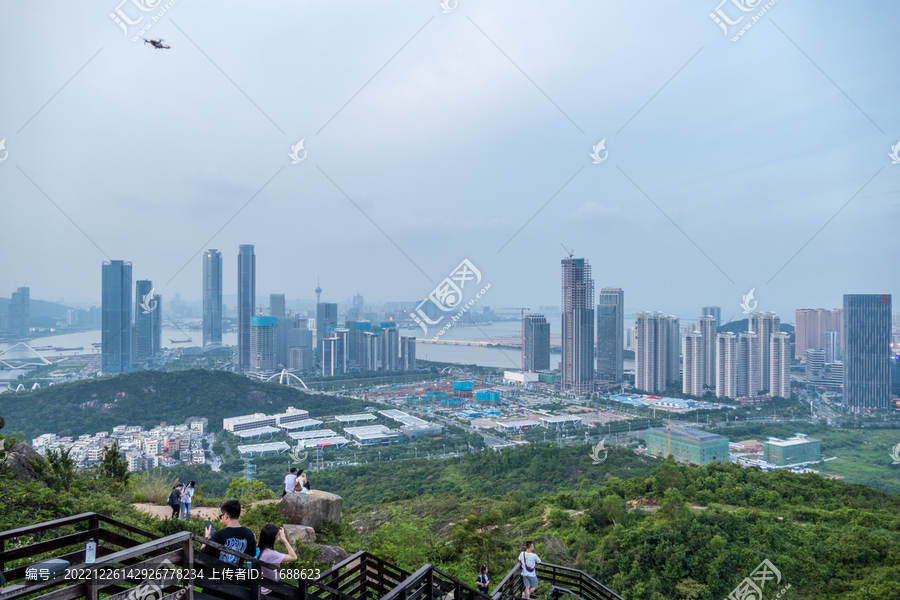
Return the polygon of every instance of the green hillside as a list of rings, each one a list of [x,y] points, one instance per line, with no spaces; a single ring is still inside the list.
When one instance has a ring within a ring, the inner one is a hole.
[[[282,412],[289,406],[309,411],[312,417],[361,411],[368,403],[354,399],[304,393],[284,385],[261,382],[228,372],[205,370],[170,372],[145,371],[98,379],[54,385],[37,390],[3,394],[0,398],[0,413],[6,420],[6,431],[22,432],[27,440],[46,433],[74,436],[108,430],[119,424],[154,426],[161,422],[182,423],[189,417],[208,417],[210,431],[221,431],[223,418],[259,412],[270,414]]]

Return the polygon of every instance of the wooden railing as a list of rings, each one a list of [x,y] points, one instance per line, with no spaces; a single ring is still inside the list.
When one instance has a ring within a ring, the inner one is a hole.
[[[440,600],[444,598],[451,598],[455,600],[489,600],[490,597],[467,585],[430,564],[426,564],[380,599],[383,600]]]
[[[124,600],[139,585],[151,586],[141,597],[152,595],[157,600],[215,600],[220,597],[241,600],[262,600],[262,587],[269,589],[272,600],[461,600],[519,600],[524,588],[518,564],[510,570],[491,595],[486,595],[430,564],[424,566],[412,574],[367,552],[358,552],[321,573],[318,579],[291,583],[253,577],[224,577],[223,568],[233,567],[219,560],[221,553],[231,556],[230,562],[256,570],[280,568],[188,532],[182,532],[162,537],[93,512],[0,533],[0,571],[9,563],[27,561],[3,572],[10,586],[1,600],[18,600],[27,597],[37,600],[100,600]],[[584,600],[622,600],[622,598],[580,570],[543,563],[537,566],[537,574],[542,583],[549,583],[554,599],[570,592]],[[68,561],[71,565],[68,572],[47,580],[26,580],[26,569],[58,551],[53,557]],[[98,542],[97,560],[90,564],[84,564],[84,545],[90,538]],[[146,571],[155,571],[162,568],[173,570],[167,578],[146,578]],[[200,544],[205,545],[210,553],[200,551]],[[147,541],[137,540],[134,536],[145,537]]]
[[[545,563],[536,564],[536,574],[540,583],[550,584],[553,597],[557,598],[565,594],[570,593],[584,600],[623,600],[620,596],[582,571],[557,565]],[[491,595],[493,600],[517,600],[523,598],[524,584],[521,575],[521,564],[517,564],[509,571]]]
[[[365,551],[361,551],[338,563],[322,573],[316,582],[307,582],[307,597],[322,600],[328,598],[354,598],[363,599],[373,597],[383,597],[409,577],[409,573],[384,560]]]
[[[103,556],[114,552],[119,548],[130,548],[141,544],[143,540],[128,536],[136,536],[150,540],[158,539],[157,535],[117,521],[96,513],[84,513],[69,517],[12,530],[0,532],[0,571],[4,571],[8,583],[12,584],[25,577],[26,570],[31,563],[39,561],[38,556],[49,554],[56,558],[65,560],[73,564],[83,562],[86,543],[92,539],[98,544],[97,553],[98,560]],[[28,561],[7,571],[7,565],[14,562],[21,563],[24,559]]]
[[[223,579],[223,568],[234,567],[219,560],[220,552],[234,557],[239,566],[258,570],[264,567],[278,571],[278,566],[269,564],[188,532],[160,537],[94,513],[76,516],[0,533],[0,544],[32,536],[47,536],[57,532],[58,537],[39,541],[0,551],[0,560],[7,562],[30,558],[34,560],[4,572],[9,584],[16,585],[3,594],[3,600],[33,597],[43,600],[97,600],[103,595],[115,600],[122,600],[138,585],[153,586],[154,599],[213,600],[224,597],[242,600],[261,600],[263,586],[270,591],[269,598],[288,600],[368,600],[385,596],[409,577],[409,573],[367,552],[358,552],[321,573],[317,580],[299,580],[296,584],[252,577]],[[71,562],[67,573],[45,581],[25,580],[26,569],[56,550],[64,552],[54,556]],[[171,576],[158,579],[140,578],[142,571],[155,571],[164,567],[188,576],[177,579]],[[84,544],[90,539],[105,542],[98,548],[96,562],[84,564]],[[118,530],[150,539],[144,542],[124,536]],[[199,551],[204,543],[213,554]],[[102,528],[101,524],[111,525],[113,530]]]

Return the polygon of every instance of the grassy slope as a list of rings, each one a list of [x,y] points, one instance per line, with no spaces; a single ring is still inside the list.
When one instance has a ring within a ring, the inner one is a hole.
[[[821,451],[825,458],[838,457],[834,460],[810,466],[824,475],[842,475],[847,483],[861,483],[886,492],[900,493],[900,465],[892,464],[891,452],[893,447],[900,442],[900,427],[880,429],[850,429],[819,425],[814,426],[805,424],[791,423],[787,424],[755,424],[745,427],[719,428],[715,432],[726,436],[733,442],[749,439],[756,439],[762,442],[769,436],[787,438],[797,431],[821,440]]]

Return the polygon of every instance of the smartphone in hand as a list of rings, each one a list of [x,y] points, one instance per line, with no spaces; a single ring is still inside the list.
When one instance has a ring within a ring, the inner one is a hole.
[[[214,530],[213,525],[211,521],[207,520],[206,522],[205,520],[205,531],[213,532]]]

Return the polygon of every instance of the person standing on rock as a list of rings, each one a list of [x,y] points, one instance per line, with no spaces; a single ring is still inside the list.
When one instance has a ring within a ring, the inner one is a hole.
[[[262,527],[259,538],[258,548],[260,552],[258,557],[260,561],[278,566],[285,561],[292,562],[297,560],[297,556],[294,549],[287,539],[283,527],[279,529],[276,525],[269,523]],[[264,567],[260,567],[263,577],[275,581],[280,581],[280,577],[278,571]],[[276,551],[273,547],[278,540],[282,541],[287,550],[286,554]],[[260,592],[264,595],[270,594],[271,590],[262,586]]]
[[[282,494],[282,498],[287,494],[295,491],[295,485],[297,478],[297,468],[291,468],[289,474],[285,477],[284,482],[284,489]]]

